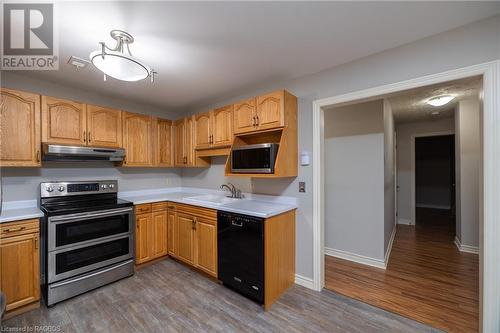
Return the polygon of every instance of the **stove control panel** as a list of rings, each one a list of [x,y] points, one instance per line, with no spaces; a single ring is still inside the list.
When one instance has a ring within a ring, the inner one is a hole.
[[[108,193],[118,193],[118,184],[116,180],[106,180],[104,181],[86,181],[52,182],[46,182],[40,184],[40,194],[41,198],[59,196],[78,195],[82,195]]]

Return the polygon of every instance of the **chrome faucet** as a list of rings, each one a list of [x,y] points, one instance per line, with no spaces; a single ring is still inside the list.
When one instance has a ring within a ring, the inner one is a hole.
[[[223,184],[219,187],[222,189],[226,188],[231,192],[231,196],[229,196],[227,197],[241,199],[242,197],[242,195],[241,190],[237,189],[233,184],[229,183],[225,184]]]

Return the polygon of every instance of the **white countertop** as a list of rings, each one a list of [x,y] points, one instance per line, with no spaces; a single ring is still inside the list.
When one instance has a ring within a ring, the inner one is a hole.
[[[37,218],[44,216],[37,206],[37,200],[25,200],[27,201],[22,201],[4,202],[2,206],[2,211],[0,215],[0,223],[4,223],[14,221]]]
[[[297,199],[292,197],[279,196],[259,195],[244,193],[244,198],[235,200],[231,202],[222,204],[215,204],[208,202],[194,201],[189,198],[197,196],[211,194],[223,196],[228,192],[206,189],[192,188],[183,187],[185,188],[170,188],[154,190],[144,190],[124,192],[119,193],[119,198],[133,202],[135,205],[163,201],[168,201],[225,211],[265,218],[271,217],[297,208]]]

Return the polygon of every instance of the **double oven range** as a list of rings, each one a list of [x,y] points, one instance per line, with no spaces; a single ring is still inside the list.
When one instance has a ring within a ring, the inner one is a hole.
[[[78,181],[76,182],[56,182],[40,183],[40,207],[45,214],[41,224],[41,243],[42,247],[41,264],[41,281],[44,298],[48,306],[98,287],[134,274],[134,215],[133,204],[117,198],[118,186],[117,181]]]

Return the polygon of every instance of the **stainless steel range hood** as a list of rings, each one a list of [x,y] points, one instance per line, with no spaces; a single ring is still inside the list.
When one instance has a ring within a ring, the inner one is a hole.
[[[49,144],[43,144],[43,161],[71,161],[75,162],[98,161],[118,162],[123,160],[125,156],[125,149],[119,148],[102,148],[96,147],[74,146],[69,146]]]

